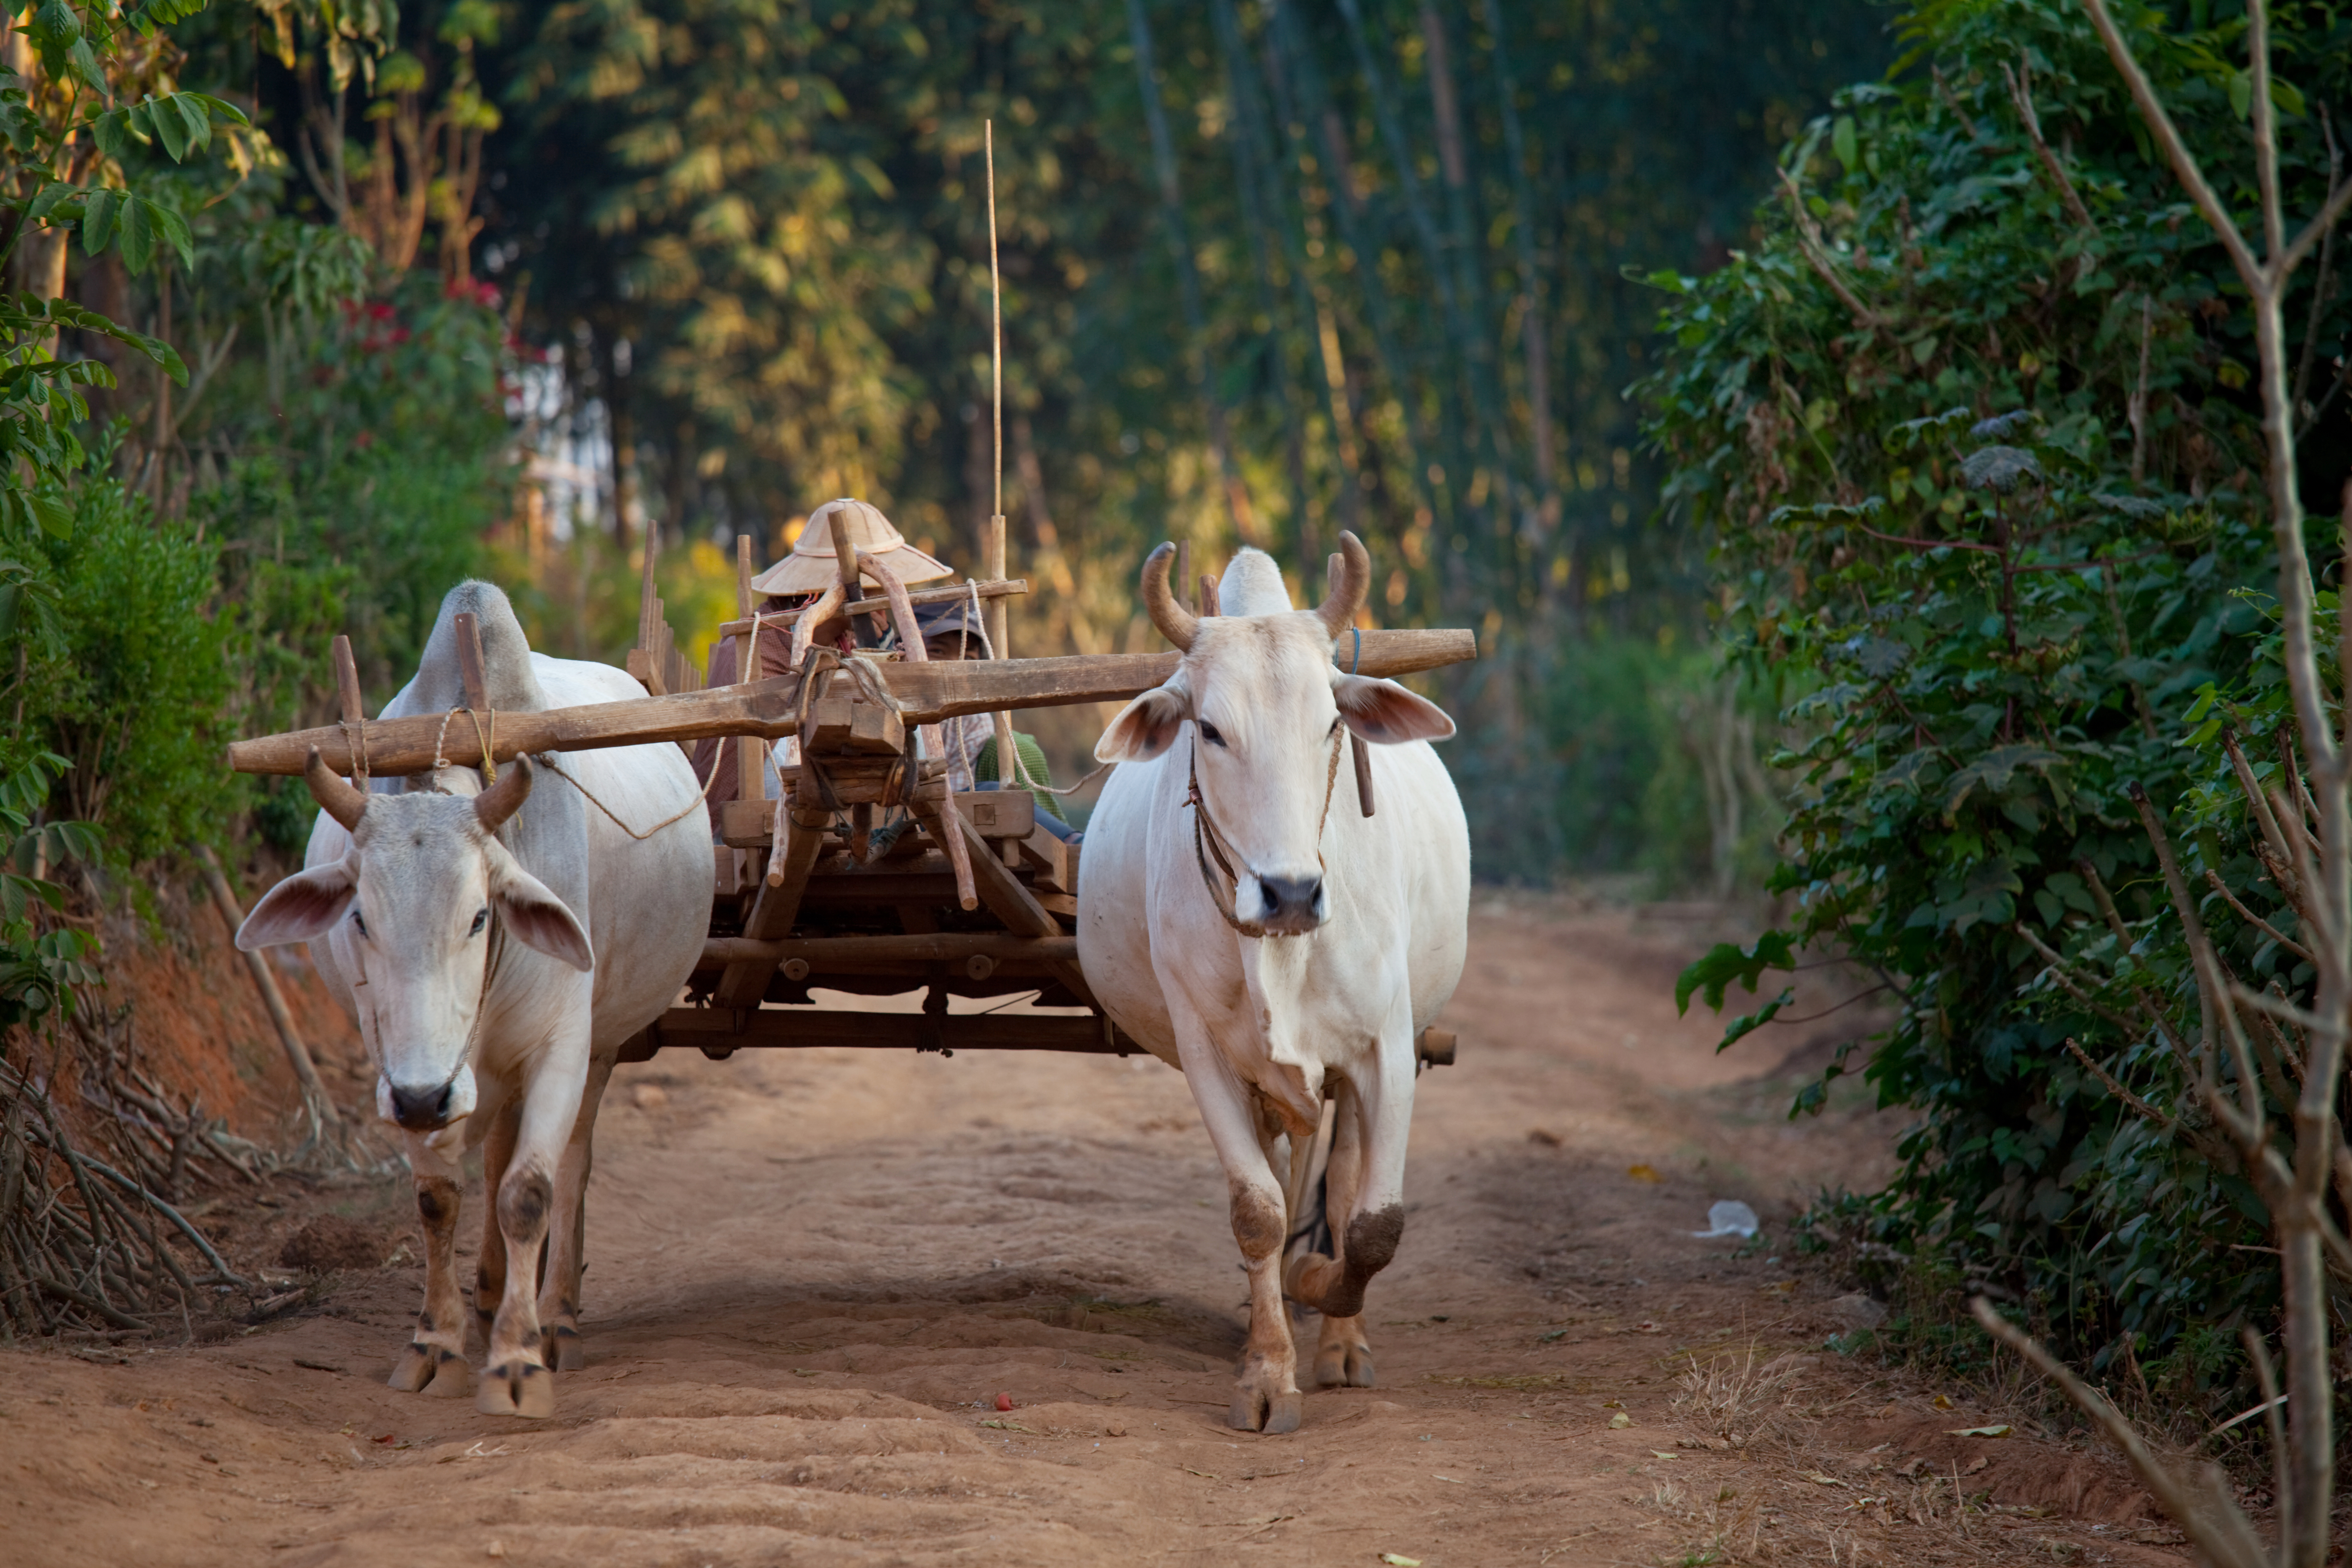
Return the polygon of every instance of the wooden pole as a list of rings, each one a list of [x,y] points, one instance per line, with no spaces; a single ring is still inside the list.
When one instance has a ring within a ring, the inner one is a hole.
[[[324,1126],[339,1125],[340,1118],[295,1025],[281,991],[263,952],[255,950],[243,955],[312,1113]],[[246,919],[210,846],[198,845],[196,850],[205,879],[218,910],[227,923],[232,941]]]
[[[983,575],[996,582],[1006,577],[1007,528],[1003,507],[1003,376],[1002,304],[992,142],[992,121],[983,121],[992,303],[992,384],[993,475],[992,514],[984,535]],[[1019,778],[1019,761],[1009,713],[1000,710],[993,717],[998,783],[1008,788]],[[1010,659],[1009,615],[1005,601],[1000,597],[985,605],[991,651],[994,659]]]
[[[739,737],[735,750],[738,799],[755,800],[763,797],[765,742],[756,736]],[[740,533],[736,539],[738,616],[750,621],[753,613],[751,538]],[[736,685],[749,684],[763,678],[761,651],[752,637],[737,633]],[[763,623],[760,629],[762,637],[769,632]]]
[[[501,715],[494,752],[499,763],[524,752],[564,752],[720,736],[759,735],[771,740],[797,732],[798,678],[782,677],[739,687]],[[883,675],[911,726],[963,715],[1129,699],[1167,680],[1181,656],[1167,652],[988,661],[951,660],[887,664]],[[1352,633],[1333,645],[1334,658],[1367,676],[1393,677],[1459,663],[1477,658],[1475,633],[1460,627],[1366,630],[1359,662]],[[443,725],[439,715],[370,721],[365,742],[372,773],[405,776],[430,770],[440,737],[443,755],[456,764],[478,764],[481,742],[469,725]],[[337,772],[350,772],[354,759],[351,738],[340,726],[327,726],[233,742],[226,751],[227,766],[237,772],[299,776],[312,748]]]

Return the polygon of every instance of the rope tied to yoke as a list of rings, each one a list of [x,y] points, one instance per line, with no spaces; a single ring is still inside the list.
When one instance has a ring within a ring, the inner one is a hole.
[[[1236,912],[1239,879],[1226,852],[1224,837],[1214,822],[1200,786],[1197,773],[1198,727],[1188,759],[1187,808],[1193,810],[1196,860],[1212,903],[1226,924],[1238,933],[1253,938],[1301,933],[1269,933],[1262,923],[1241,921]],[[1317,832],[1318,871],[1326,869],[1322,843],[1335,785],[1344,725],[1334,728],[1332,750],[1327,767],[1326,789]],[[1222,891],[1209,866],[1212,855],[1233,890]]]

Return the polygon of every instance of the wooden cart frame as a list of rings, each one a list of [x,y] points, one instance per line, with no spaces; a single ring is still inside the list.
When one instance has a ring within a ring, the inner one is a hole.
[[[734,769],[738,796],[713,812],[715,887],[708,941],[683,1002],[624,1045],[621,1060],[646,1061],[666,1047],[690,1046],[715,1060],[749,1047],[846,1046],[934,1051],[1020,1049],[1127,1055],[1142,1049],[1105,1015],[1079,971],[1075,935],[1081,845],[1066,845],[1038,824],[1034,792],[1012,788],[950,795],[942,762],[923,753],[921,727],[962,715],[992,713],[999,759],[1013,758],[1011,711],[1129,699],[1166,680],[1178,654],[1007,658],[1007,605],[1028,586],[1005,575],[1003,517],[992,519],[979,580],[910,593],[852,543],[835,517],[839,582],[811,612],[886,616],[919,648],[912,604],[975,597],[986,607],[995,659],[943,663],[890,654],[807,653],[786,677],[761,679],[759,657],[738,658],[739,681],[709,687],[678,652],[655,585],[657,542],[645,548],[638,635],[627,668],[648,690],[646,699],[530,712],[489,713],[471,617],[457,628],[467,700],[485,722],[364,719],[348,640],[335,639],[341,723],[233,743],[228,765],[247,773],[299,774],[312,747],[340,773],[414,776],[443,764],[471,765],[531,753],[725,738],[715,769]],[[1368,630],[1335,644],[1335,657],[1366,676],[1398,676],[1475,658],[1475,636],[1465,630]],[[738,619],[721,627],[721,638],[793,638],[801,612],[754,615],[750,539],[738,538]],[[919,1014],[811,1006],[813,988],[872,996],[925,993]],[[1057,1013],[950,1014],[949,997],[996,998],[1029,992]],[[782,798],[765,798],[770,746],[797,735],[799,760],[778,769]],[[1453,1037],[1431,1028],[1417,1042],[1423,1062],[1451,1063]],[[883,853],[874,852],[874,830],[900,813],[911,819]],[[1213,580],[1202,578],[1198,608],[1213,614]]]

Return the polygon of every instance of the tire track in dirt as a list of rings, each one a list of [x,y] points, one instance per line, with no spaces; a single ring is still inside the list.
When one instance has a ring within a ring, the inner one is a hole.
[[[1421,1079],[1403,1247],[1369,1302],[1381,1388],[1310,1393],[1302,1431],[1269,1439],[1223,1426],[1244,1293],[1218,1170],[1181,1078],[1151,1059],[748,1051],[721,1065],[674,1052],[616,1076],[601,1127],[585,1283],[588,1370],[559,1380],[557,1419],[533,1425],[381,1386],[420,1292],[413,1266],[339,1277],[317,1316],[192,1350],[0,1355],[0,1555],[13,1564],[646,1563],[1227,1563],[1254,1552],[1296,1563],[1662,1562],[1721,1542],[1722,1562],[2179,1562],[2116,1537],[2148,1526],[2132,1489],[2074,1489],[2098,1521],[1996,1512],[2010,1479],[2104,1460],[2021,1436],[1965,1487],[1990,1491],[1969,1517],[1894,1462],[1934,1441],[1973,1418],[1930,1408],[1927,1391],[1835,1357],[1800,1356],[1782,1436],[1733,1451],[1679,1447],[1696,1429],[1673,1407],[1683,1371],[1735,1347],[1817,1352],[1834,1290],[1724,1242],[1692,1239],[1710,1199],[1737,1195],[1781,1216],[1823,1181],[1864,1182],[1885,1169],[1894,1124],[1851,1107],[1791,1129],[1783,1089],[1750,1080],[1757,1063],[1713,1054],[1714,1020],[1675,1018],[1670,984],[1688,943],[1564,901],[1485,900],[1475,918],[1471,971],[1445,1021],[1461,1034],[1461,1064]],[[406,1186],[321,1200],[402,1224]]]

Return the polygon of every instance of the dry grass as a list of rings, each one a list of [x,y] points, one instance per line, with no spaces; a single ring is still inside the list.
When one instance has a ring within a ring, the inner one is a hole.
[[[1759,1365],[1756,1345],[1752,1342],[1742,1353],[1716,1355],[1703,1368],[1693,1355],[1671,1405],[1678,1418],[1707,1441],[1740,1447],[1782,1426],[1796,1409],[1794,1366],[1787,1357]]]

